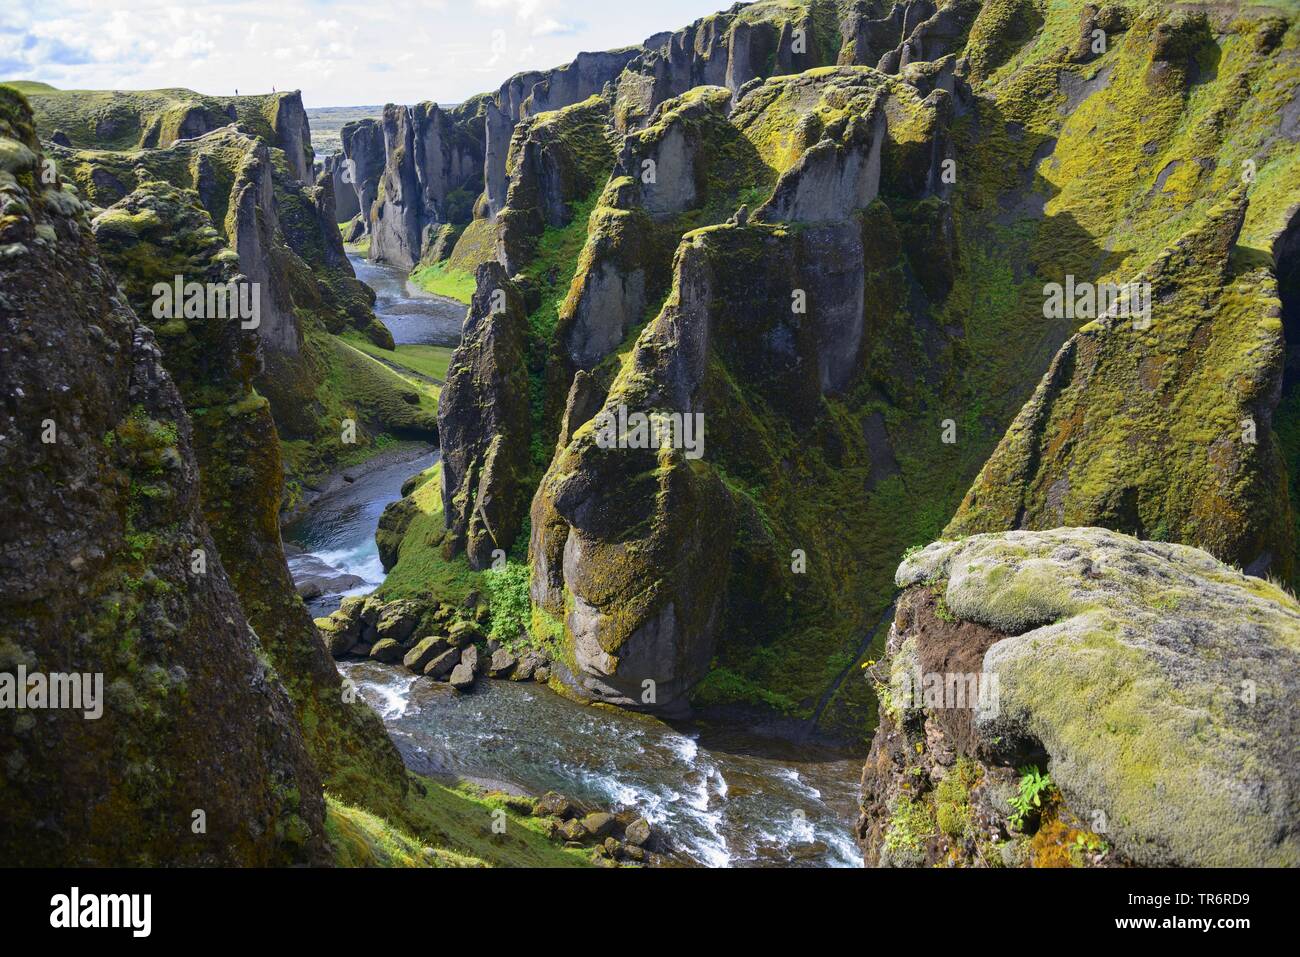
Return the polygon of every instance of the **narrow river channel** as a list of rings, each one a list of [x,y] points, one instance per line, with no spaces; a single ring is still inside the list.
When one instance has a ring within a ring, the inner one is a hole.
[[[804,743],[759,736],[749,728],[666,724],[646,717],[586,708],[534,684],[482,680],[466,695],[393,666],[360,660],[340,662],[340,670],[356,682],[364,699],[376,709],[413,771],[461,777],[536,795],[552,789],[572,798],[613,809],[634,807],[671,841],[677,861],[709,866],[861,866],[861,858],[851,834],[863,757]],[[402,480],[436,461],[436,450],[418,448],[388,457],[377,468],[356,470],[355,480],[317,502],[312,509],[283,530],[286,542],[335,568],[365,580],[350,592],[367,593],[383,581],[373,534],[384,506],[399,497]],[[455,344],[442,339],[453,312],[458,337],[463,306],[411,291],[403,272],[354,258],[358,276],[377,290],[377,312],[399,341]],[[324,614],[340,600],[336,594],[312,602],[313,614]]]

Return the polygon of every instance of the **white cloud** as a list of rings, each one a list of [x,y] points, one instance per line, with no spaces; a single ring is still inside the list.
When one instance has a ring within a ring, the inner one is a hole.
[[[214,94],[300,88],[308,105],[341,105],[432,100],[454,102],[499,85],[514,70],[550,67],[570,60],[579,50],[605,49],[634,43],[659,30],[675,28],[727,4],[730,0],[660,0],[654,5],[615,3],[605,0],[376,0],[363,4],[329,0],[206,0],[201,8],[178,0],[0,0],[0,79],[33,79],[77,89],[142,89],[181,85]]]

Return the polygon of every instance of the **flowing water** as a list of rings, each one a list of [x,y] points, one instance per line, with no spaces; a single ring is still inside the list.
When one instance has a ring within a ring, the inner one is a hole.
[[[401,497],[400,489],[406,479],[428,468],[437,461],[438,453],[430,447],[416,447],[388,455],[364,470],[348,470],[359,473],[355,481],[320,499],[309,510],[282,529],[284,542],[303,550],[301,555],[289,555],[289,570],[297,579],[309,559],[314,559],[340,572],[361,578],[364,584],[334,595],[326,595],[307,603],[314,617],[325,616],[336,608],[344,596],[371,593],[383,580],[385,576],[375,540],[375,532],[384,508]]]
[[[461,302],[429,293],[412,284],[404,271],[395,267],[371,262],[349,251],[348,255],[358,279],[370,286],[376,293],[375,313],[390,330],[397,345],[424,344],[454,346],[459,342],[466,308]]]
[[[671,844],[675,861],[712,866],[861,866],[851,833],[863,758],[815,745],[762,736],[745,727],[707,725],[669,725],[647,717],[580,706],[535,684],[482,680],[466,695],[393,666],[370,661],[347,661],[339,666],[381,716],[411,769],[432,775],[453,775],[535,794],[551,790],[604,809],[636,808]],[[433,450],[387,456],[378,467],[367,469],[283,530],[285,541],[336,568],[360,576],[367,584],[350,591],[365,594],[383,580],[373,533],[385,505],[399,497],[403,480],[437,461]],[[444,307],[408,293],[401,272],[354,259],[359,278],[375,285],[381,301],[376,310],[397,336],[440,328]],[[310,604],[317,616],[337,607],[337,595]]]

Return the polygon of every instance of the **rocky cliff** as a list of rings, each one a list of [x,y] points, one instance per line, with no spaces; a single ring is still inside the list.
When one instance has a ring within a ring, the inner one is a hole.
[[[269,134],[237,123],[163,149],[129,153],[101,150],[51,149],[57,165],[97,207],[110,207],[136,188],[140,170],[191,193],[238,258],[240,270],[259,290],[258,336],[261,340],[263,361],[254,382],[269,400],[278,433],[285,444],[287,470],[295,483],[307,480],[347,451],[340,441],[345,418],[357,422],[362,445],[383,431],[432,438],[436,429],[434,404],[412,396],[408,385],[346,343],[338,334],[360,334],[384,348],[392,348],[391,334],[373,315],[373,293],[357,280],[341,244],[331,177],[300,181],[289,153],[267,143]]]
[[[279,442],[270,403],[253,389],[266,345],[256,330],[243,329],[240,316],[156,317],[156,285],[170,286],[178,274],[190,282],[232,285],[249,294],[251,278],[238,272],[240,259],[214,228],[197,195],[158,181],[148,181],[96,217],[92,226],[106,265],[122,282],[129,304],[153,326],[164,366],[174,380],[193,423],[203,513],[243,608],[264,652],[288,690],[309,749],[330,793],[350,803],[373,806],[377,793],[398,801],[406,788],[401,761],[378,720],[362,701],[346,702],[339,677],[288,572],[278,528],[285,480]]]
[[[5,409],[0,468],[6,516],[0,646],[6,673],[81,675],[88,698],[56,708],[3,711],[6,748],[0,842],[6,862],[29,865],[222,864],[264,865],[323,862],[327,852],[320,781],[285,691],[242,607],[203,514],[194,432],[154,334],[139,322],[98,257],[81,202],[62,180],[48,175],[25,102],[0,87],[1,187],[6,196],[0,275]],[[144,203],[129,215],[151,219]]]
[[[1271,420],[1281,388],[1283,349],[1275,279],[1267,266],[1233,270],[1229,261],[1246,215],[1246,188],[1240,185],[1229,200],[1158,257],[1134,283],[1149,283],[1154,303],[1149,316],[1119,315],[1120,308],[1090,323],[1066,343],[976,481],[945,533],[953,537],[1000,529],[1098,525],[1139,536],[1198,545],[1254,574],[1291,578],[1294,547],[1285,472]]]
[[[373,202],[363,208],[371,237],[370,255],[373,259],[409,269],[417,263],[439,225],[465,223],[470,219],[474,200],[482,190],[484,143],[482,103],[474,99],[447,112],[428,102],[409,107],[386,105],[381,123],[385,162]],[[356,135],[344,141],[345,152],[360,145]],[[364,153],[357,161],[359,172],[370,166]]]

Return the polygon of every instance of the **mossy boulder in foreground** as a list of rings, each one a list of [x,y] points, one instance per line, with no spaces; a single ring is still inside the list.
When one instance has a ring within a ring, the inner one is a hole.
[[[999,845],[1025,843],[1028,856],[1043,855],[1043,835],[997,832],[996,821],[944,839],[915,826],[942,803],[939,786],[964,761],[974,761],[992,793],[1003,778],[1002,810],[1008,814],[1006,771],[1032,764],[1049,773],[1059,794],[1039,827],[1051,829],[1071,815],[1094,848],[1104,843],[1115,860],[1150,866],[1294,866],[1300,862],[1300,763],[1295,748],[1300,722],[1294,703],[1300,686],[1300,603],[1279,588],[1228,567],[1198,548],[1139,540],[1098,528],[1065,528],[1041,532],[1014,532],[937,542],[902,562],[896,582],[906,589],[889,643],[888,677],[882,680],[880,729],[865,771],[860,834],[869,862],[899,862],[899,849],[911,844],[918,854],[945,839],[955,860],[1025,859],[1000,853]],[[900,695],[908,675],[972,669],[997,689],[978,710],[943,708]],[[908,776],[913,783],[905,800],[897,781]],[[903,775],[904,764],[921,770]]]

